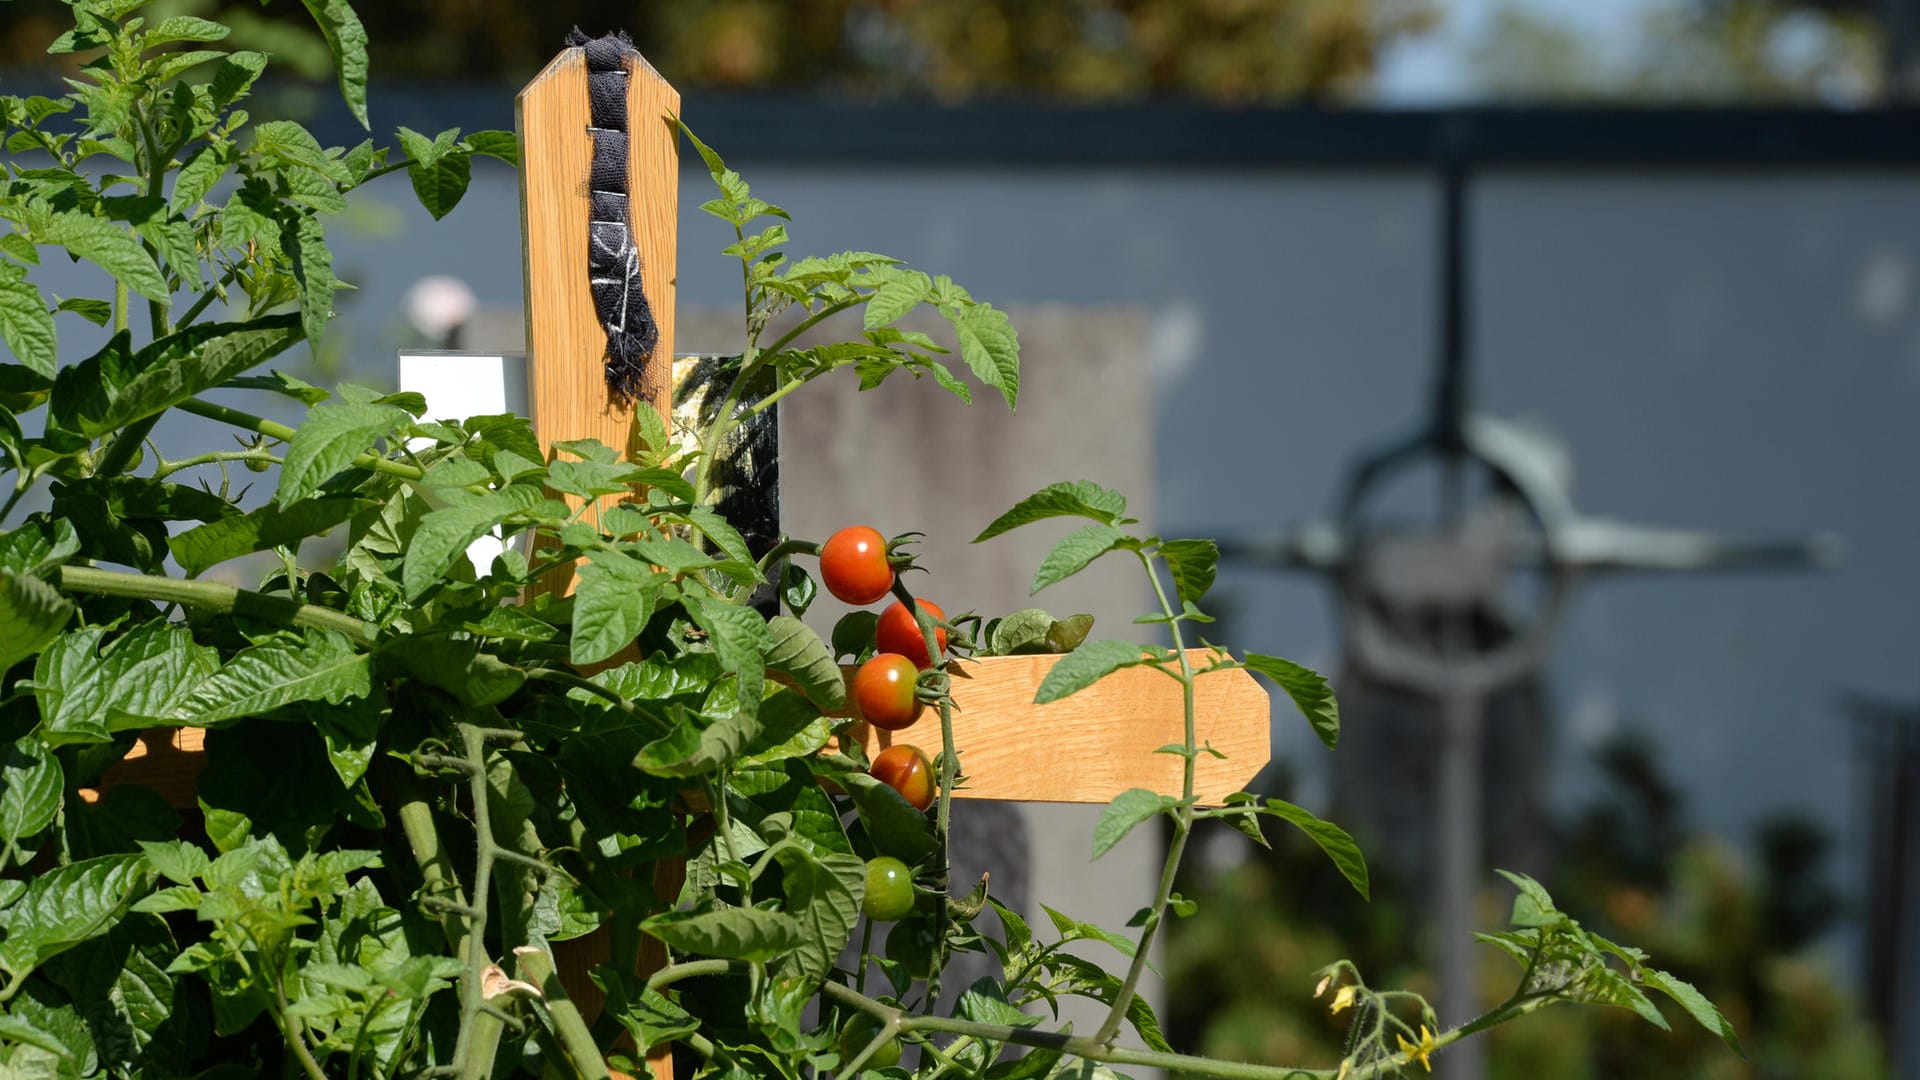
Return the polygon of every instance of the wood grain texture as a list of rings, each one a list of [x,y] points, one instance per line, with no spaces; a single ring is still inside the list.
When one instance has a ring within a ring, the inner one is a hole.
[[[1042,802],[1105,803],[1129,788],[1144,788],[1178,796],[1182,787],[1182,760],[1176,755],[1154,753],[1158,748],[1184,741],[1184,716],[1180,683],[1146,667],[1124,669],[1067,698],[1045,705],[1033,705],[1034,693],[1060,656],[1042,655],[987,658],[953,664],[954,740],[967,781],[954,797]],[[1270,760],[1270,705],[1267,693],[1244,668],[1203,675],[1196,683],[1196,733],[1202,745],[1210,744],[1227,758],[1203,754],[1196,763],[1196,792],[1205,804],[1217,805],[1229,794],[1243,789]],[[871,755],[891,745],[909,743],[936,757],[943,745],[937,713],[928,709],[912,727],[890,732],[858,724],[848,735]],[[1206,664],[1211,654],[1197,649],[1188,653],[1196,667]]]
[[[620,403],[608,393],[604,373],[605,337],[587,283],[589,201],[587,195],[593,148],[584,50],[564,49],[515,99],[522,154],[522,215],[530,405],[535,431],[550,460],[553,442],[591,437],[619,450],[627,447],[632,409],[645,403]],[[678,134],[672,119],[680,110],[680,95],[643,59],[635,55],[629,79],[628,108],[632,228],[641,259],[643,285],[659,329],[659,339],[643,393],[665,417],[669,406],[677,282]],[[541,586],[549,591],[570,592],[573,576],[569,568],[551,575]]]

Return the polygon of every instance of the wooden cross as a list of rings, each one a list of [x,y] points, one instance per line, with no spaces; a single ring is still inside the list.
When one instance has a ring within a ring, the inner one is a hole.
[[[1180,686],[1145,667],[1122,670],[1059,702],[1035,706],[1034,693],[1058,656],[1015,656],[954,663],[955,740],[968,778],[959,798],[1103,804],[1127,789],[1181,790],[1182,759],[1156,751],[1185,738]],[[527,335],[527,398],[537,436],[550,460],[555,442],[585,438],[627,448],[633,407],[609,395],[602,371],[606,340],[587,285],[588,181],[593,152],[584,49],[563,50],[516,99],[520,139]],[[643,284],[660,329],[646,396],[669,423],[673,346],[678,208],[678,93],[636,54],[627,81],[632,225],[642,262]],[[1226,756],[1201,755],[1196,762],[1196,790],[1204,803],[1215,804],[1244,787],[1270,759],[1269,696],[1244,669],[1206,675],[1197,685],[1198,738]],[[153,731],[86,796],[123,782],[151,786],[179,808],[195,805],[194,782],[202,763],[201,732],[191,728]],[[601,998],[586,974],[609,956],[604,934],[559,944],[554,952],[562,983],[591,1018]],[[937,756],[943,739],[932,711],[910,728],[886,733],[857,724],[845,737],[871,753],[904,742]],[[658,1080],[672,1080],[671,1060],[665,1046],[647,1059]],[[678,861],[669,861],[655,881],[666,896],[677,892]],[[644,972],[666,963],[663,948],[649,939],[640,959]],[[570,568],[540,586],[551,591],[571,591]],[[1034,740],[1044,731],[1048,748],[1044,767],[1035,767]],[[435,418],[433,387],[421,386]],[[458,380],[458,366],[437,364]],[[474,370],[513,371],[498,364]]]
[[[1128,788],[1179,789],[1181,759],[1154,750],[1183,739],[1183,718],[1178,685],[1146,669],[1126,669],[1059,703],[1033,706],[1034,691],[1057,657],[1023,656],[960,662],[955,669],[956,739],[969,783],[956,797],[1102,804]],[[605,340],[586,286],[587,184],[593,148],[588,135],[587,72],[582,49],[561,52],[521,93],[516,104],[522,145],[522,177],[531,412],[543,449],[556,441],[592,437],[613,446],[626,446],[631,411],[608,396],[602,373]],[[676,274],[679,94],[637,54],[627,83],[632,210],[647,292],[660,327],[659,357],[672,355]],[[1210,675],[1198,683],[1202,736],[1228,757],[1201,756],[1195,782],[1204,799],[1215,802],[1240,789],[1270,760],[1269,707],[1266,692],[1243,670]],[[929,717],[900,732],[871,732],[862,725],[853,734],[870,752],[901,741],[937,753],[941,742],[937,719]],[[1046,730],[1053,748],[1046,770],[1031,768],[1032,734]],[[661,381],[652,399],[670,423],[669,388]],[[669,365],[655,363],[662,379]]]

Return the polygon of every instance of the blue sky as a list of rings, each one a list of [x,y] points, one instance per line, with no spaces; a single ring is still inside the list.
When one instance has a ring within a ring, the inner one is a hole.
[[[1392,49],[1383,60],[1376,86],[1380,105],[1420,105],[1446,103],[1470,96],[1474,85],[1470,67],[1472,46],[1502,7],[1533,13],[1580,31],[1600,49],[1621,47],[1644,14],[1673,0],[1441,0],[1444,22],[1438,31]]]

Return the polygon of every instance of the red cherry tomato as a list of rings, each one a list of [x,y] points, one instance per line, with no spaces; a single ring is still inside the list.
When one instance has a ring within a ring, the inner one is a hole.
[[[888,561],[885,540],[877,530],[866,526],[850,526],[837,531],[822,546],[819,554],[821,578],[828,592],[848,604],[863,605],[874,603],[888,594],[894,581],[894,572]]]
[[[854,701],[860,717],[872,726],[888,730],[897,730],[911,725],[919,716],[922,706],[915,694],[918,669],[907,656],[883,652],[868,660],[855,674],[853,686]]]
[[[917,667],[924,669],[932,666],[919,625],[903,602],[896,601],[882,612],[877,621],[875,637],[877,651],[884,653],[896,653],[910,658]],[[937,622],[945,621],[945,614],[940,606],[925,598],[916,598],[916,602]],[[936,640],[943,654],[947,644],[947,633],[944,625],[936,628]]]
[[[931,761],[923,751],[916,747],[902,744],[893,746],[879,753],[873,760],[870,770],[871,775],[892,787],[910,804],[924,812],[935,800],[937,783]]]

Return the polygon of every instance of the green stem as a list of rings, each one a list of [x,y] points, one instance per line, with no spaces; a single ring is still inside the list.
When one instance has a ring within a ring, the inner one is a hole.
[[[466,1057],[455,1059],[463,1062],[459,1074],[461,1080],[488,1080],[492,1075],[505,1025],[501,1017],[492,1011],[482,1010],[473,1018],[470,1028],[470,1038]]]
[[[1113,1042],[1132,1002],[1149,958],[1149,952],[1164,918],[1193,821],[1197,748],[1194,675],[1184,645],[1180,622],[1149,555],[1143,551],[1138,553],[1173,637],[1173,648],[1179,661],[1183,700],[1184,728],[1183,786],[1182,801],[1173,813],[1174,834],[1167,853],[1155,897],[1123,984],[1093,1039],[1103,1045]]]
[[[855,306],[865,301],[865,296],[854,297],[828,304],[795,325],[763,351],[769,355],[776,354],[790,344],[800,335],[831,316]]]
[[[134,421],[117,434],[95,466],[95,475],[109,477],[117,476],[123,473],[157,422],[161,414],[156,414]]]
[[[476,847],[473,899],[472,909],[463,915],[466,950],[462,958],[466,965],[462,988],[462,1020],[452,1059],[470,1073],[482,1059],[490,1073],[493,1059],[481,1057],[475,1044],[475,1028],[483,1003],[485,971],[491,965],[485,949],[485,936],[492,864],[496,847],[490,825],[489,791],[486,778],[484,736],[473,726],[463,723],[459,726],[464,757],[470,767],[468,779]]]
[[[648,977],[646,987],[652,990],[660,990],[673,983],[690,978],[723,974],[742,969],[746,966],[743,962],[720,959],[707,959],[666,965]]]
[[[424,783],[410,773],[404,773],[397,778],[396,787],[402,796],[397,815],[422,877],[421,899],[437,898],[459,908],[467,907],[453,862],[441,843]],[[447,908],[442,908],[438,917],[452,954],[463,956],[465,952],[465,922],[459,915]]]
[[[124,280],[116,278],[115,285],[113,322],[115,334],[127,332],[128,326],[129,289]]]
[[[783,398],[795,390],[806,384],[810,380],[804,378],[799,378],[782,386],[758,400],[746,410],[745,416],[756,416],[776,404]]]
[[[784,539],[759,559],[756,566],[764,578],[779,561],[790,555],[799,554],[818,555],[819,545],[812,541],[792,539]]]
[[[176,330],[192,325],[214,299],[218,297],[224,288],[238,279],[239,271],[236,267],[230,269],[222,276],[219,287],[206,289],[181,316],[175,326]]]
[[[551,957],[543,948],[524,946],[514,951],[522,977],[540,987],[545,995],[545,1006],[556,1030],[562,1050],[570,1060],[576,1074],[588,1080],[606,1080],[609,1076],[605,1061],[578,1008],[570,999],[557,976]]]
[[[1061,1032],[907,1013],[878,1002],[838,983],[828,982],[821,984],[822,995],[871,1014],[884,1024],[893,1022],[900,1033],[938,1032],[1054,1050],[1097,1062],[1160,1068],[1170,1072],[1232,1080],[1332,1080],[1339,1075],[1339,1069],[1314,1069],[1244,1063],[1182,1054],[1131,1049],[1103,1044],[1090,1037],[1077,1037]],[[1348,1071],[1347,1080],[1375,1080],[1415,1063],[1415,1056],[1404,1052]],[[1458,1040],[1462,1035],[1456,1030],[1436,1036],[1435,1050]]]
[[[283,464],[281,459],[259,448],[237,451],[216,451],[157,465],[152,479],[160,480],[177,472],[204,465],[226,462],[252,462],[276,465]]]
[[[938,792],[936,806],[936,842],[939,878],[943,895],[935,916],[936,962],[928,980],[928,1002],[938,1001],[941,971],[945,965],[945,943],[949,917],[945,897],[950,888],[950,827],[951,793],[958,774],[956,745],[953,734],[951,697],[949,692],[942,691],[938,706],[942,738],[942,755],[939,765]],[[938,641],[938,627],[928,612],[922,609],[897,573],[891,588],[893,594],[912,614],[921,632],[926,650],[935,670],[943,670],[948,659]]]
[[[292,427],[234,409],[195,398],[190,398],[176,406],[183,411],[252,431],[283,441],[291,441],[296,431]],[[363,453],[352,459],[352,465],[406,480],[420,480],[426,475],[423,469],[370,453]]]
[[[378,643],[377,628],[340,611],[241,589],[223,583],[190,580],[66,564],[59,569],[58,587],[63,591],[154,600],[266,620],[287,625],[332,630],[343,633],[357,645],[368,649]]]

